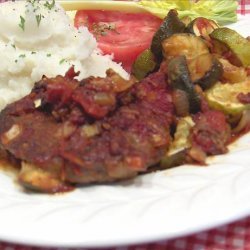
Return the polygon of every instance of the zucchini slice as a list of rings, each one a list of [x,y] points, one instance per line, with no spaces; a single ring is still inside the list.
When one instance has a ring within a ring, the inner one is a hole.
[[[203,88],[201,89],[206,89],[210,87],[214,84],[219,80],[223,73],[223,69],[221,63],[210,53],[208,48],[204,40],[192,34],[180,33],[182,34],[175,34],[168,38],[164,40],[163,45],[163,51],[165,59],[168,61],[175,57],[183,55],[186,57],[191,79],[194,84],[198,84]]]
[[[199,56],[196,58],[188,62],[188,67],[190,72],[192,83],[200,85],[203,90],[209,88],[219,81],[223,74],[223,69],[222,65],[218,59],[211,54],[207,53]]]
[[[200,109],[201,102],[200,97],[196,91],[193,83],[192,83],[187,63],[186,57],[184,56],[174,57],[169,63],[168,66],[168,74],[169,82],[173,89],[178,89],[186,92],[188,97],[189,105],[189,110],[191,113],[195,113],[199,111]]]
[[[159,29],[158,29],[153,37],[151,45],[151,50],[155,56],[157,62],[161,62],[163,57],[162,52],[162,42],[167,38],[171,36],[176,33],[179,33],[184,32],[185,26],[185,24],[178,18],[178,14],[176,10],[170,10],[167,15]]]
[[[161,168],[165,169],[177,166],[183,164],[185,160],[187,151],[191,146],[191,142],[189,137],[191,132],[192,128],[195,124],[190,116],[188,116],[180,119],[177,124],[176,131],[174,135],[174,138],[166,155],[161,159],[160,166]]]
[[[226,56],[229,61],[233,64],[237,66],[246,66],[244,67],[250,66],[250,41],[243,37],[235,31],[225,27],[223,28],[219,28],[214,30],[210,35],[212,39],[213,43],[213,48],[214,52],[223,55],[224,57]]]
[[[206,39],[206,40],[209,39],[209,34],[211,34],[215,29],[219,28],[219,26],[215,21],[202,17],[198,17],[188,24],[186,31],[189,33],[191,33],[197,36],[200,36]]]
[[[187,150],[184,149],[180,151],[170,155],[166,155],[161,159],[160,164],[160,168],[163,169],[167,169],[182,165],[183,164],[185,163],[186,158]]]
[[[233,65],[227,60],[223,58],[219,58],[219,60],[223,67],[223,74],[222,76],[223,82],[231,83],[235,83],[245,81],[247,78],[247,72],[245,68],[243,67],[238,67],[234,65]]]
[[[168,61],[175,57],[183,55],[186,56],[187,60],[190,60],[195,58],[201,55],[209,53],[209,50],[204,40],[192,34],[182,33],[178,34],[175,34],[165,39],[162,43],[163,52],[164,58]]]
[[[223,111],[225,114],[236,115],[241,113],[245,110],[249,110],[250,108],[250,104],[246,104],[242,103],[238,100],[238,96],[240,93],[245,94],[246,94],[250,93],[250,79],[246,79],[248,80],[238,83],[233,83],[235,84],[228,83],[224,84],[220,83],[216,83],[213,87],[205,91],[205,96],[207,100],[210,107],[219,110]]]
[[[143,79],[146,76],[150,73],[154,71],[154,70],[157,66],[157,64],[155,61],[154,55],[153,54],[150,49],[146,49],[139,55],[133,64],[131,73],[139,80]]]
[[[176,130],[174,134],[174,139],[170,146],[170,147],[168,151],[168,155],[172,155],[185,149],[187,149],[191,147],[192,146],[190,138],[191,129],[193,128],[195,124],[191,117],[192,116],[187,116],[180,119],[179,120],[177,124]]]

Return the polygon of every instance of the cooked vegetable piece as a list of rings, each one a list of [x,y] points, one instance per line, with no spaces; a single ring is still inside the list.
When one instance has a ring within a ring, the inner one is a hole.
[[[73,186],[65,183],[64,181],[60,180],[56,169],[53,171],[50,167],[50,171],[46,171],[34,165],[24,162],[22,162],[21,170],[18,176],[19,182],[26,187],[35,191],[51,193],[62,192],[69,191],[73,189]]]
[[[195,84],[198,84],[204,89],[208,88],[218,81],[221,76],[223,72],[222,67],[219,61],[209,53],[209,50],[206,44],[201,38],[191,34],[180,33],[182,34],[175,34],[168,38],[162,43],[164,56],[168,62],[171,58],[176,57],[182,55],[186,56],[191,79]]]
[[[168,153],[168,155],[171,155],[188,148],[191,147],[191,142],[189,138],[190,132],[192,128],[195,124],[191,117],[189,116],[187,116],[180,119],[179,120],[177,124],[176,131],[174,135],[174,139],[170,146]]]
[[[214,55],[207,53],[209,54],[204,54],[188,62],[189,71],[190,71],[191,78],[194,84],[196,84],[200,85],[202,89],[206,89],[209,88],[215,84],[221,77],[223,73],[223,69],[221,64],[218,59],[213,56]]]
[[[249,129],[250,125],[250,110],[244,110],[242,113],[242,115],[236,127],[234,127],[233,132],[236,133],[244,132],[245,129]]]
[[[150,49],[147,49],[141,53],[137,58],[132,67],[132,74],[139,80],[143,79],[146,76],[155,69],[157,65],[155,61],[154,56]]]
[[[200,36],[206,39],[209,39],[209,34],[211,34],[215,29],[219,28],[218,24],[214,21],[203,17],[198,17],[188,24],[186,31],[193,34],[197,36]]]
[[[166,169],[174,167],[181,165],[185,163],[186,155],[186,151],[185,149],[183,150],[178,152],[172,155],[167,155],[162,158],[160,162],[160,168],[162,169]]]
[[[182,33],[178,34],[175,34],[165,39],[162,43],[163,52],[164,58],[168,61],[174,57],[185,55],[188,61],[189,60],[193,59],[201,55],[209,53],[209,50],[205,42],[201,38],[196,36],[192,34]]]
[[[184,163],[187,149],[191,147],[191,142],[189,138],[191,129],[195,125],[191,117],[187,116],[188,117],[184,117],[179,120],[177,125],[175,134],[174,135],[174,139],[170,146],[170,147],[167,153],[162,159],[160,163],[161,168],[168,168],[172,167],[177,166]]]
[[[181,18],[181,20],[187,27],[188,25],[192,20],[189,16],[188,16],[184,16],[186,17]]]
[[[195,113],[199,111],[200,109],[200,98],[198,94],[195,89],[190,77],[190,74],[188,68],[187,61],[185,56],[181,56],[174,58],[169,62],[168,67],[168,72],[169,82],[173,89],[179,89],[184,91],[187,93],[189,102],[189,110],[191,113]]]
[[[227,60],[222,58],[219,58],[219,60],[221,63],[223,67],[223,73],[222,77],[223,81],[227,82],[228,83],[235,83],[245,81],[247,77],[247,72],[244,67],[238,67],[232,64]]]
[[[250,42],[235,31],[225,27],[223,28],[219,28],[213,31],[210,35],[210,36],[213,40],[213,48],[215,53],[221,54],[229,59],[230,62],[237,66],[250,66]]]
[[[185,27],[185,24],[178,18],[178,14],[176,10],[170,10],[167,15],[162,24],[153,37],[151,45],[151,50],[155,56],[157,61],[160,63],[163,57],[162,54],[162,42],[167,38],[171,36],[176,33],[180,33],[184,31]]]
[[[250,109],[250,104],[244,104],[239,101],[238,96],[241,93],[245,94],[250,93],[250,79],[247,79],[246,81],[238,83],[231,84],[227,83],[228,84],[216,83],[212,88],[208,89],[205,93],[205,96],[211,108],[223,111],[224,113],[229,114],[235,115],[240,113],[244,110]]]

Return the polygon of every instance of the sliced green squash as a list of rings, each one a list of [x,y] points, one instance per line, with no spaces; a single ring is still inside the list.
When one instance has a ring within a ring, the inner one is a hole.
[[[154,55],[153,54],[150,49],[146,49],[138,56],[134,63],[132,67],[132,71],[131,73],[139,80],[143,79],[146,76],[150,73],[154,71],[154,70],[157,66],[157,64],[155,61]]]
[[[186,57],[191,79],[194,84],[198,84],[203,88],[201,89],[206,89],[210,87],[214,84],[219,80],[223,73],[223,69],[221,63],[210,53],[206,43],[203,39],[192,34],[181,33],[179,34],[175,34],[168,38],[164,40],[162,44],[163,48],[164,58],[168,61],[175,57],[184,55]]]
[[[162,43],[163,52],[164,58],[168,61],[174,57],[180,56],[182,55],[186,56],[187,60],[191,60],[201,55],[209,53],[209,50],[204,40],[192,34],[185,33],[181,33],[179,34],[175,34],[165,39]]]
[[[184,31],[185,27],[185,24],[178,18],[178,14],[176,10],[170,10],[167,15],[159,29],[158,29],[153,37],[150,49],[155,56],[157,62],[161,62],[162,58],[163,58],[162,53],[162,42],[167,38],[171,36],[176,33],[180,33]]]
[[[200,110],[201,100],[200,102],[200,97],[196,91],[194,85],[191,80],[189,71],[186,58],[185,56],[179,56],[170,60],[169,64],[168,65],[168,75],[169,83],[172,87],[174,89],[179,89],[185,91],[187,94],[189,102],[189,110],[191,113],[195,113],[199,111]]]
[[[240,93],[241,93],[245,94],[250,93],[250,79],[246,80],[247,81],[232,84],[230,83],[223,84],[219,82],[217,83],[211,88],[206,91],[205,92],[205,96],[208,102],[210,107],[215,109],[220,110],[227,114],[236,115],[240,113],[245,110],[250,109],[250,104],[244,104],[239,101],[237,97]]]
[[[233,30],[225,27],[221,28],[219,28],[214,30],[210,35],[213,41],[213,46],[214,52],[223,55],[227,55],[227,56],[231,63],[232,63],[237,66],[250,66],[250,41],[240,35],[240,34]]]
[[[231,83],[235,83],[245,81],[247,78],[247,72],[245,68],[243,67],[239,67],[232,64],[227,60],[223,58],[219,58],[220,63],[222,64],[223,70],[223,74],[222,76],[223,82]]]
[[[219,26],[215,21],[202,17],[197,17],[199,18],[195,18],[192,22],[190,22],[185,30],[189,33],[191,33],[197,36],[200,36],[206,39],[209,39],[209,34],[211,34],[215,29],[219,28]]]
[[[188,116],[180,119],[178,122],[174,136],[173,142],[172,142],[168,151],[165,156],[161,159],[160,166],[165,169],[168,168],[180,165],[184,163],[186,155],[186,151],[191,147],[191,143],[189,139],[189,136],[192,128],[195,124],[190,116]]]
[[[209,53],[198,56],[197,58],[193,59],[188,62],[189,72],[190,70],[191,79],[194,84],[198,84],[203,90],[209,88],[219,81],[223,73],[223,69],[222,65],[219,60]]]

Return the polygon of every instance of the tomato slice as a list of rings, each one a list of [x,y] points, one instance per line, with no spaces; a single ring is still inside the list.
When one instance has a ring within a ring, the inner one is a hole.
[[[104,54],[114,54],[114,61],[118,62],[122,62],[123,67],[129,71],[130,71],[131,66],[139,54],[150,46],[152,38],[155,32],[159,27],[162,21],[161,19],[148,13],[129,13],[114,11],[90,10],[81,10],[76,12],[75,21],[75,26],[78,28],[82,26],[87,26],[91,33],[97,38],[98,46]]]

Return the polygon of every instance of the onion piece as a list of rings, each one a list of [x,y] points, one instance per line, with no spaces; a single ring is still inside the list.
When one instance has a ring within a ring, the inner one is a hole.
[[[3,134],[1,139],[3,144],[7,144],[14,139],[19,136],[22,130],[21,126],[17,124],[13,124],[11,128],[6,132]]]
[[[67,138],[75,132],[76,128],[76,126],[69,122],[66,122],[62,124],[57,131],[56,136],[60,138],[63,137],[63,138]]]
[[[54,168],[46,169],[46,170],[36,165],[29,163],[23,161],[21,164],[21,169],[19,174],[18,177],[19,182],[26,187],[35,191],[43,192],[48,193],[53,193],[69,191],[73,189],[73,187],[66,183],[61,179],[61,171],[60,167],[58,168]]]
[[[161,159],[160,164],[160,168],[162,169],[166,169],[178,166],[184,164],[186,156],[186,149],[184,149],[174,154],[170,155],[166,155]]]
[[[42,100],[40,99],[36,99],[34,102],[34,104],[35,108],[39,108],[41,106],[42,102]]]
[[[99,127],[95,124],[91,125],[84,125],[82,128],[82,132],[83,136],[86,136],[88,138],[94,137],[94,136],[99,134],[100,132],[100,131]]]
[[[117,93],[122,92],[133,86],[137,81],[132,75],[129,80],[127,80],[123,78],[118,74],[111,69],[110,69],[108,70],[107,71],[107,75],[112,81],[114,85],[114,91]]]
[[[248,127],[249,125],[250,127],[250,110],[244,110],[243,112],[240,120],[236,127],[232,130],[234,133],[238,133],[242,131]]]
[[[102,92],[100,93],[95,94],[94,99],[95,103],[100,105],[102,106],[111,105],[115,105],[116,100],[115,99],[114,95],[113,95],[109,93]]]
[[[192,158],[191,159],[198,163],[203,164],[205,164],[206,158],[206,153],[204,151],[203,152],[201,148],[194,146],[188,151],[188,155]]]

